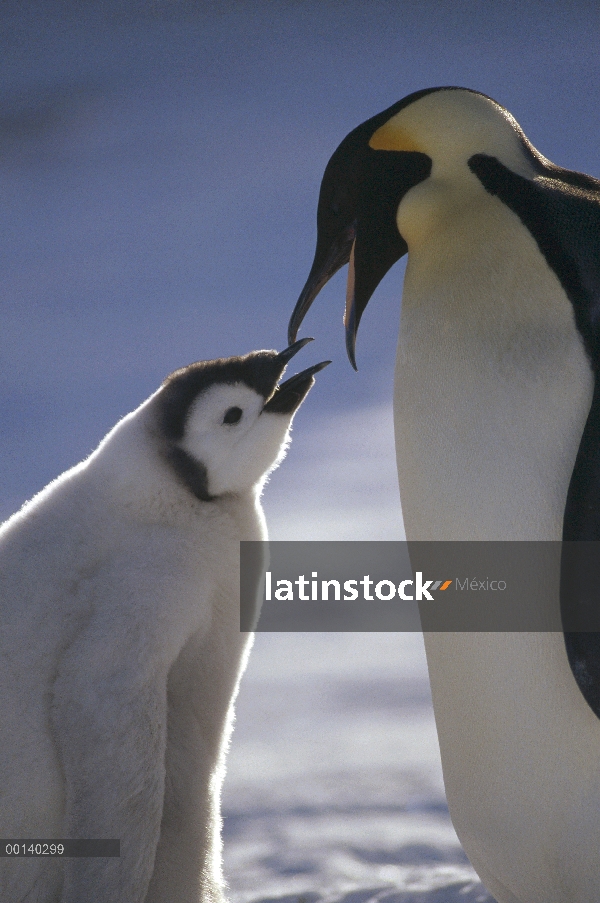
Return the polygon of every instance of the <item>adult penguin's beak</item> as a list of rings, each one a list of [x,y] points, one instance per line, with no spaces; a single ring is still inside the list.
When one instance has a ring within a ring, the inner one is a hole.
[[[348,262],[349,266],[344,320],[347,352],[352,366],[356,369],[355,350],[358,327],[363,313],[378,284],[394,263],[406,253],[408,248],[396,225],[397,208],[408,190],[429,176],[431,169],[431,158],[417,151],[395,151],[375,150],[368,145],[369,136],[361,126],[345,138],[329,162],[322,181],[317,214],[317,244],[314,260],[306,283],[298,299],[289,324],[289,341],[294,342],[301,323],[317,295],[337,270]]]

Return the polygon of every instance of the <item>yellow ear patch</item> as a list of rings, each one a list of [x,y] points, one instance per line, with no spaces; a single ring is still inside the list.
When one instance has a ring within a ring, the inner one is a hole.
[[[369,146],[373,149],[378,150],[401,151],[412,151],[423,152],[421,148],[412,138],[408,131],[398,126],[393,118],[374,132],[369,142]]]

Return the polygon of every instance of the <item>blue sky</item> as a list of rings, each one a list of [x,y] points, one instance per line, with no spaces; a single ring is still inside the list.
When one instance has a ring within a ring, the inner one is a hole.
[[[0,369],[2,416],[0,513],[7,515],[55,475],[84,457],[115,422],[154,391],[168,372],[191,361],[285,345],[287,322],[313,257],[317,192],[328,156],[352,127],[415,89],[441,84],[459,84],[486,92],[512,110],[533,143],[554,162],[599,176],[599,12],[593,3],[422,2],[300,2],[179,2],[6,2],[0,12],[0,205],[2,244]],[[358,375],[347,364],[341,323],[346,277],[340,273],[320,295],[303,328],[317,340],[303,352],[297,366],[332,357],[297,419],[292,451],[264,495],[274,535],[283,538],[393,538],[400,535],[389,407],[403,268],[400,263],[388,274],[367,309],[358,339]]]

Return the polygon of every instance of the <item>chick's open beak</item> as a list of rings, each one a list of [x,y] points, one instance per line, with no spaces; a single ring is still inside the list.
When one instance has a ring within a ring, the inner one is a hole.
[[[289,414],[296,411],[314,384],[314,375],[328,365],[332,361],[323,361],[304,370],[276,386],[272,394],[264,406],[262,411],[269,413]],[[285,366],[294,355],[313,339],[307,337],[293,343],[287,348],[280,352],[277,358]]]

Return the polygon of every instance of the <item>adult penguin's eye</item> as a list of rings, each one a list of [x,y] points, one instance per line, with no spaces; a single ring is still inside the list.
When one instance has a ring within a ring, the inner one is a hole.
[[[242,416],[243,412],[241,408],[235,406],[228,409],[225,413],[223,420],[223,424],[234,424],[239,422]]]

